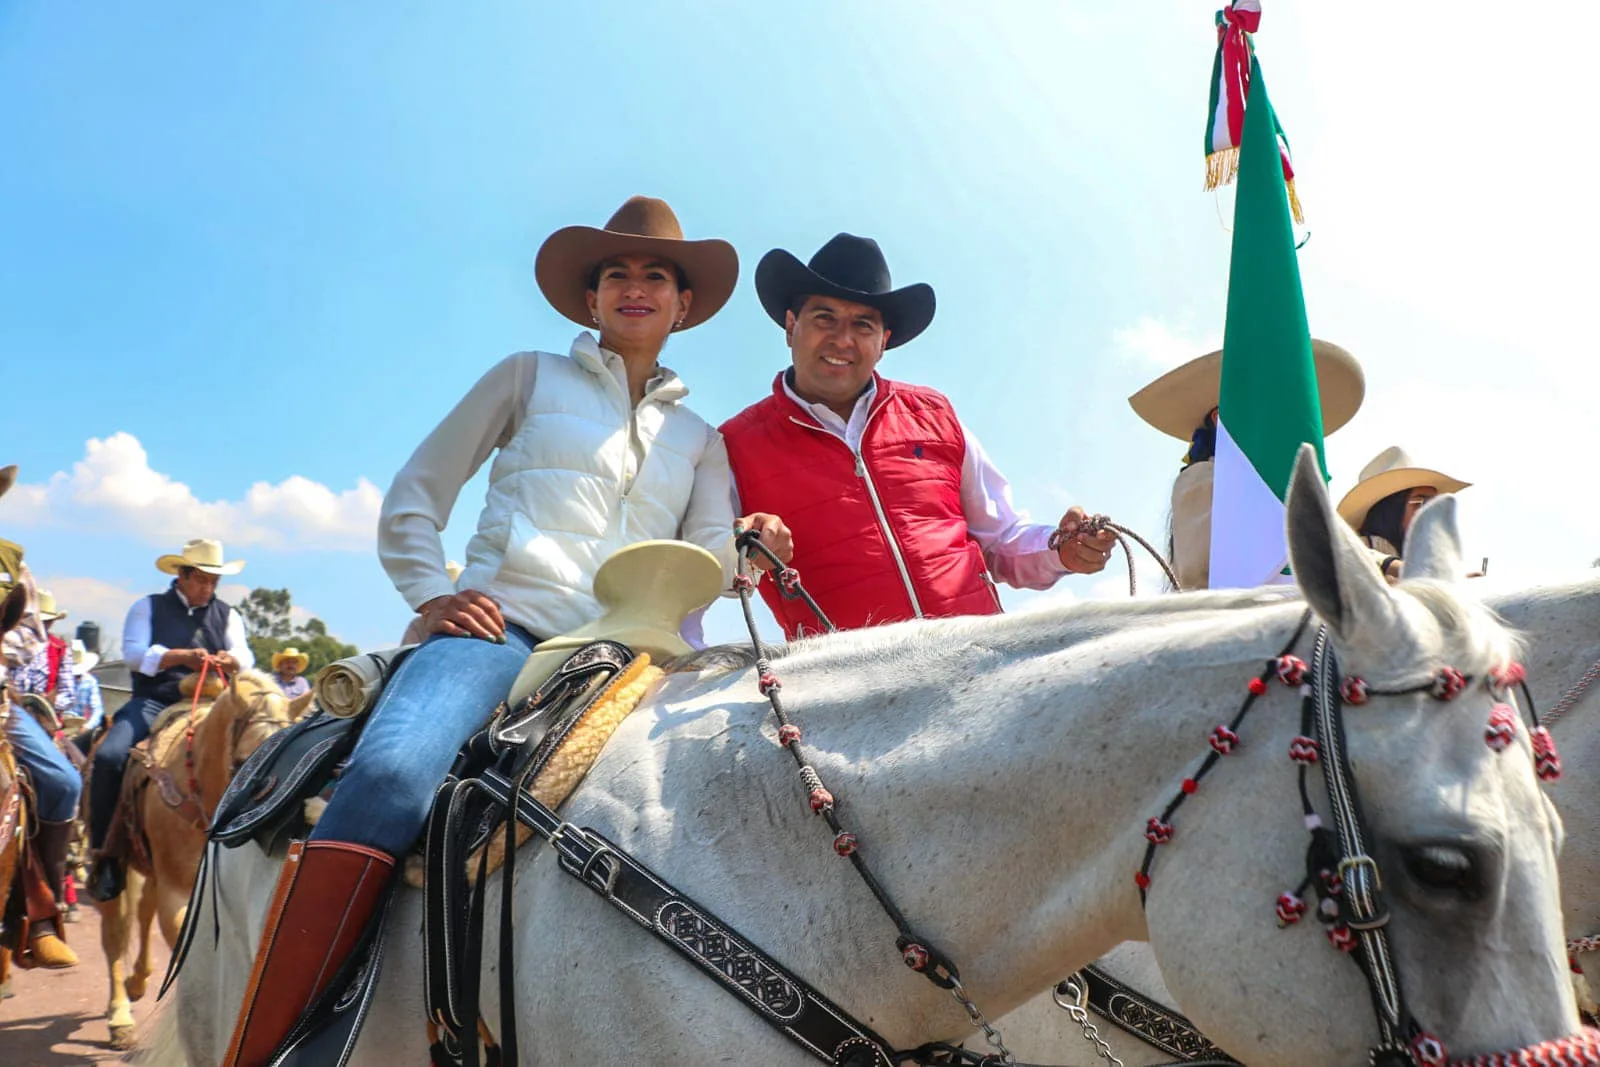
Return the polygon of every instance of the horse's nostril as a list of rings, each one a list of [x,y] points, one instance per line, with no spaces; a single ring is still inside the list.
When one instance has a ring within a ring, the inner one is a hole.
[[[1408,874],[1420,884],[1429,889],[1453,892],[1473,901],[1483,895],[1483,881],[1479,863],[1471,851],[1461,847],[1435,844],[1411,847],[1404,850],[1403,859]]]

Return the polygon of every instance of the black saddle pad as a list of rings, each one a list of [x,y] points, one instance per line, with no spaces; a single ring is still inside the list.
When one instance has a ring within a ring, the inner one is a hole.
[[[211,827],[211,839],[232,848],[254,839],[269,851],[280,838],[298,829],[304,821],[304,801],[317,793],[331,780],[338,765],[347,757],[354,746],[366,717],[338,718],[319,711],[278,732],[261,745],[237,772],[220,802]]]

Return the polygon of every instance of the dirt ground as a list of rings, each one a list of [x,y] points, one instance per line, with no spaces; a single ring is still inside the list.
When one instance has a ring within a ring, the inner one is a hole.
[[[108,1033],[104,1015],[107,998],[107,972],[99,944],[99,915],[90,907],[83,908],[81,921],[68,927],[69,942],[80,958],[78,966],[63,970],[12,971],[13,996],[0,1002],[0,1063],[8,1067],[59,1067],[88,1063],[137,1064],[137,1053],[118,1054],[107,1047]],[[170,955],[157,933],[153,950],[154,972],[148,997],[133,1006],[135,1018],[142,1028],[153,1012],[155,991]]]

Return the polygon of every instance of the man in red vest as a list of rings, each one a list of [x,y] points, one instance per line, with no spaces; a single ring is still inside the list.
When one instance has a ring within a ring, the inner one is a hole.
[[[1046,545],[1054,526],[1027,523],[1013,508],[1008,485],[940,392],[879,377],[875,369],[885,350],[910,342],[930,324],[935,309],[934,292],[924,283],[893,290],[887,265],[875,240],[839,233],[806,264],[782,249],[769,251],[755,271],[756,290],[768,315],[784,328],[794,364],[774,380],[772,394],[722,424],[739,501],[735,512],[779,516],[806,588],[840,629],[919,618],[1000,613],[995,578],[1019,588],[1046,589],[1066,573],[1096,573],[1104,567],[1115,537],[1078,530],[1089,516],[1078,506],[1068,510],[1060,525],[1070,534],[1056,552]],[[789,638],[821,629],[803,601],[784,599],[771,581],[761,581],[761,592]]]

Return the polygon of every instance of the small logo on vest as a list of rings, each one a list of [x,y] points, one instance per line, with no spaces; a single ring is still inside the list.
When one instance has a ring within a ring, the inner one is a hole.
[[[923,457],[923,449],[921,444],[914,446],[913,452],[915,457],[919,459]]]

